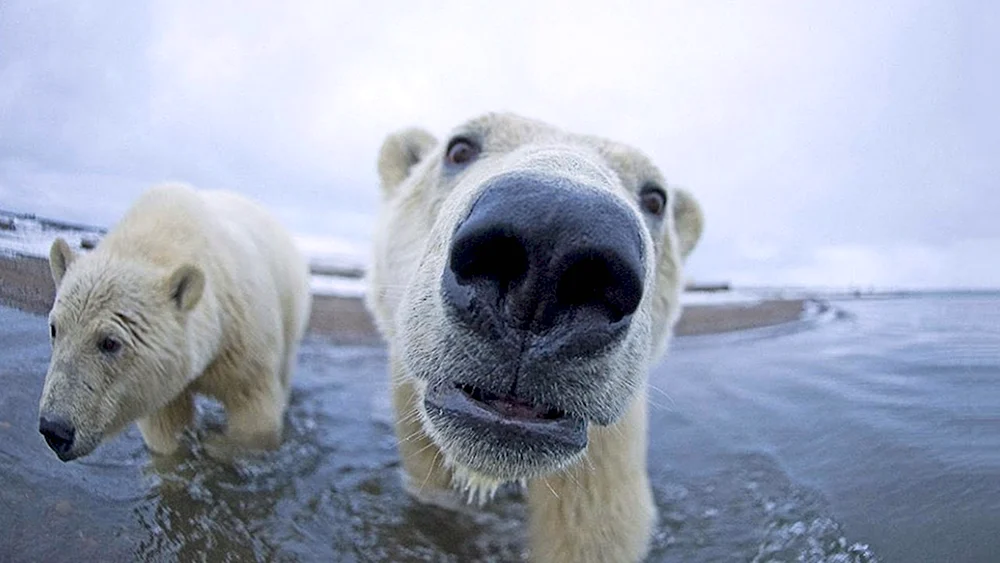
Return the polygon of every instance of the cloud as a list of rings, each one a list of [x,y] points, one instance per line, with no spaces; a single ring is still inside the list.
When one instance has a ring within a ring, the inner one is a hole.
[[[992,209],[1000,209],[999,117],[993,97],[998,81],[990,62],[1000,43],[987,24],[999,9],[985,4],[931,2],[745,3],[457,2],[153,2],[122,7],[113,2],[63,3],[10,0],[0,5],[0,206],[29,205],[35,211],[111,223],[144,186],[167,178],[239,190],[274,208],[304,235],[348,237],[360,242],[369,235],[375,202],[375,156],[386,133],[419,124],[439,135],[482,111],[511,110],[575,130],[624,140],[651,154],[671,181],[687,186],[700,198],[708,219],[705,239],[690,263],[694,277],[778,284],[817,279],[850,266],[859,283],[896,283],[884,263],[914,264],[909,283],[921,283],[934,262],[954,263],[979,241],[997,238]],[[985,265],[975,274],[934,275],[958,285],[1000,284],[1000,266]]]
[[[922,289],[947,289],[959,287],[982,289],[995,288],[995,266],[989,257],[1000,255],[1000,237],[989,239],[968,239],[956,242],[930,245],[908,244],[884,245],[825,245],[813,248],[796,259],[784,261],[782,256],[770,256],[761,269],[760,262],[733,272],[733,283],[745,286],[774,285],[774,280],[779,279],[783,285],[832,288],[867,287]]]

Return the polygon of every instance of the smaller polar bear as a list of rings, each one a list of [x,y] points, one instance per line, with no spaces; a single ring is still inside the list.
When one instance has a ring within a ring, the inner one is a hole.
[[[226,435],[208,439],[209,451],[222,455],[244,449],[273,449],[279,445],[298,345],[305,331],[311,304],[308,264],[288,232],[263,207],[231,192],[195,190],[183,185],[163,185],[146,191],[92,253],[77,256],[61,238],[52,243],[49,266],[58,291],[49,317],[53,351],[40,403],[40,431],[50,448],[65,462],[86,455],[135,420],[149,449],[164,455],[178,450],[180,432],[193,421],[193,397],[198,392],[219,399],[229,418]]]

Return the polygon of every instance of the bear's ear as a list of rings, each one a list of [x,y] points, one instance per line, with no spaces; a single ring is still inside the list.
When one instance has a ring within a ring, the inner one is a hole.
[[[679,237],[679,242],[682,258],[686,259],[697,244],[702,234],[704,222],[702,210],[696,199],[687,191],[683,189],[674,189],[674,204],[673,209],[675,226]]]
[[[199,301],[202,296],[205,285],[205,276],[201,269],[193,265],[185,264],[176,269],[169,277],[167,286],[171,299],[181,311],[190,311]]]
[[[76,255],[72,250],[67,242],[62,237],[57,237],[53,242],[50,248],[49,260],[51,274],[56,287],[58,288],[70,264],[76,259]]]
[[[401,183],[407,178],[412,167],[423,159],[437,144],[435,137],[425,130],[418,128],[411,128],[390,135],[383,143],[378,158],[378,171],[383,195],[389,195]]]

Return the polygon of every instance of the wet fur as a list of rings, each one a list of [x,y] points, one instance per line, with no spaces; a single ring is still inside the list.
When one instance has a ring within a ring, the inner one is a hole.
[[[631,147],[597,138],[566,133],[542,123],[508,114],[490,114],[460,126],[456,131],[482,137],[484,149],[478,160],[460,171],[448,170],[442,162],[446,145],[420,129],[407,129],[386,139],[379,157],[382,203],[366,302],[389,345],[393,403],[407,489],[417,497],[436,504],[451,505],[464,499],[483,502],[505,480],[496,476],[530,471],[507,459],[495,458],[490,472],[472,471],[455,461],[455,448],[473,448],[457,429],[439,429],[428,420],[423,408],[423,390],[441,374],[455,370],[490,377],[491,344],[464,332],[445,317],[437,288],[452,234],[486,180],[511,169],[541,170],[584,180],[587,184],[603,186],[637,212],[634,192],[643,181],[654,181],[668,188],[668,206],[662,223],[647,225],[645,292],[629,332],[618,348],[607,355],[558,366],[560,370],[601,375],[604,385],[569,390],[555,386],[551,393],[578,394],[568,398],[583,414],[606,425],[591,424],[585,453],[545,472],[522,475],[528,480],[532,560],[548,562],[637,561],[645,556],[656,515],[646,472],[646,380],[649,364],[663,353],[680,312],[681,264],[701,236],[702,218],[698,204],[687,192],[669,187],[650,160]]]
[[[57,331],[39,411],[67,418],[76,426],[78,455],[84,455],[135,420],[150,450],[166,455],[178,449],[180,432],[192,422],[194,395],[200,393],[219,399],[228,414],[227,436],[209,440],[215,452],[276,447],[280,443],[283,418],[298,345],[305,329],[311,303],[307,263],[288,232],[258,205],[229,192],[199,192],[185,186],[169,185],[148,189],[92,253],[76,256],[62,239],[54,242],[49,260],[58,293],[49,319]],[[101,335],[111,333],[123,342],[122,352],[113,358],[103,354],[94,346]]]

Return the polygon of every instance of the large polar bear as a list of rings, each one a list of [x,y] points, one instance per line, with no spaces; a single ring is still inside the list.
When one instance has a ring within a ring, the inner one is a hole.
[[[388,137],[378,159],[383,196],[366,301],[389,345],[396,430],[410,493],[430,502],[449,501],[455,486],[470,499],[485,500],[505,481],[528,482],[532,559],[544,562],[635,561],[645,557],[656,513],[646,471],[646,379],[649,366],[664,350],[680,311],[682,262],[700,238],[703,215],[690,194],[670,187],[650,160],[634,148],[594,137],[569,134],[542,123],[507,114],[489,114],[458,127],[446,142],[438,143],[429,133],[413,128]]]
[[[227,413],[227,435],[210,437],[209,452],[224,456],[248,449],[269,449],[279,445],[297,349],[307,323],[311,302],[308,265],[289,233],[259,205],[230,192],[198,191],[184,185],[164,185],[147,190],[92,253],[76,256],[62,238],[51,246],[50,267],[58,291],[49,318],[53,352],[40,403],[40,433],[62,461],[87,455],[100,443],[136,420],[147,446],[156,453],[175,452],[180,431],[192,422],[194,393],[202,393],[219,399]]]

